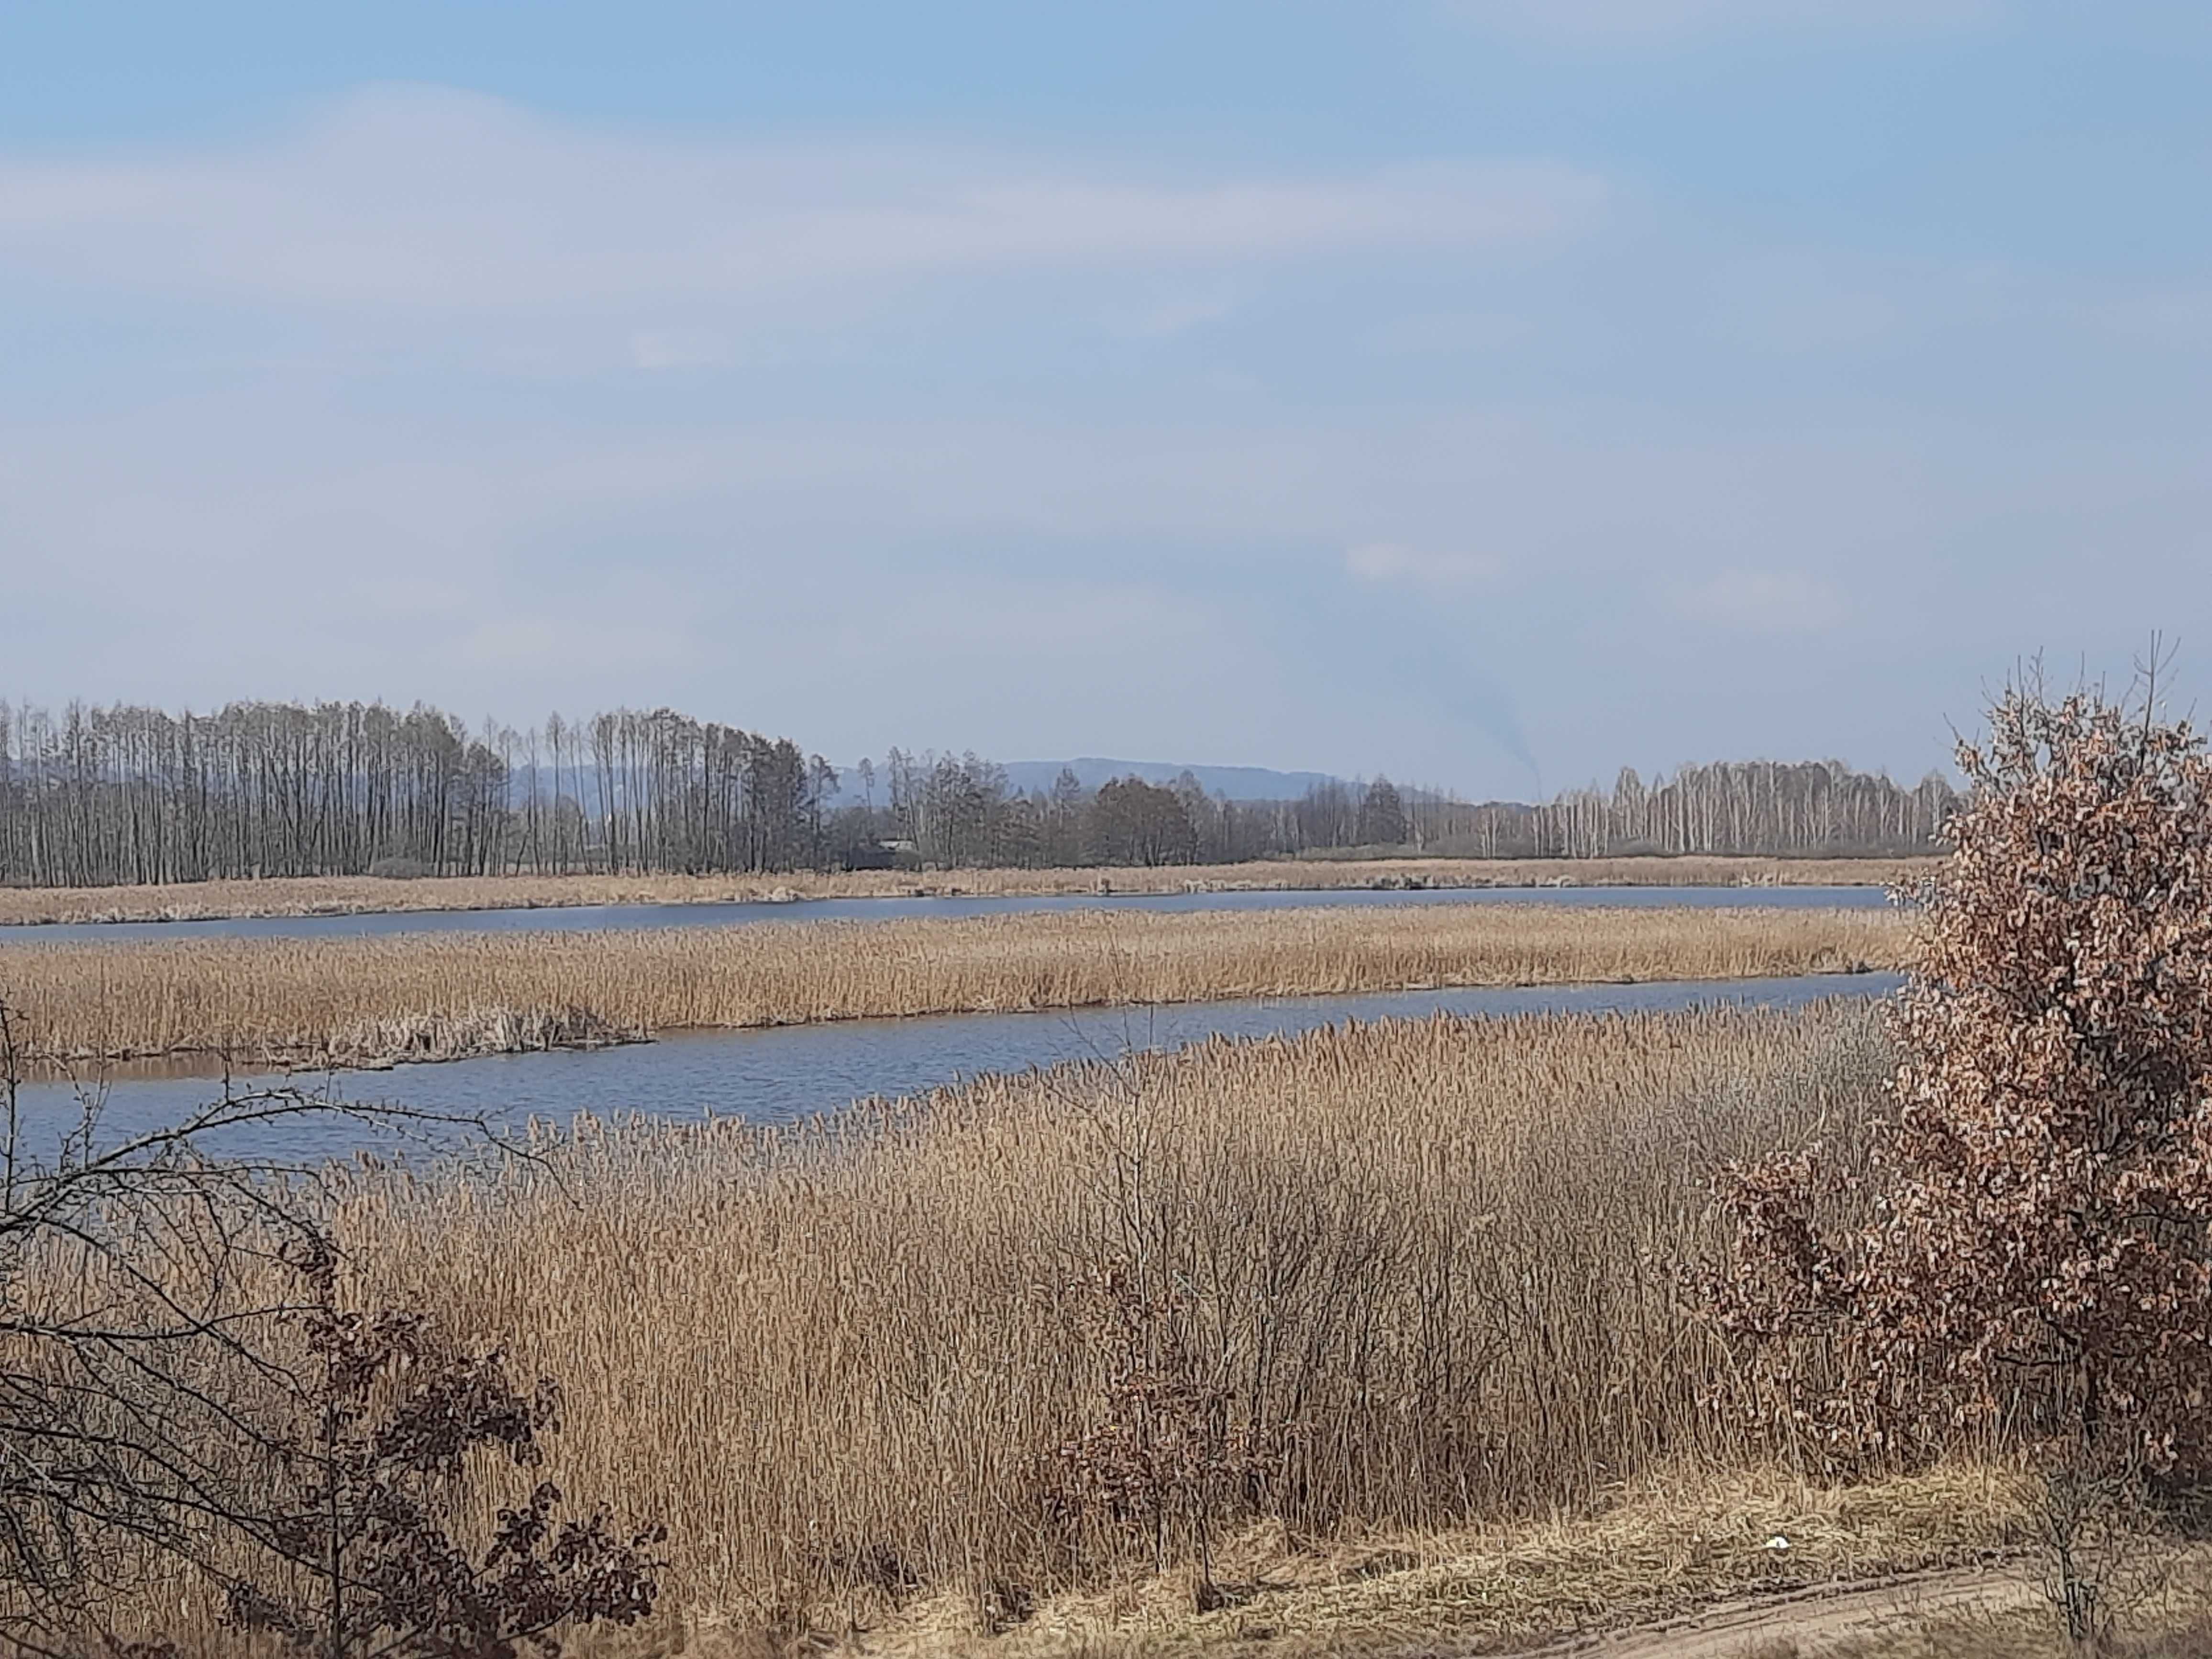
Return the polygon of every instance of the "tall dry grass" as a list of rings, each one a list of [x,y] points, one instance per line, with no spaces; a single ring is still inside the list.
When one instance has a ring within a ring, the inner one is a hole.
[[[243,1060],[270,1056],[349,1063],[453,1054],[685,1028],[758,1026],[868,1017],[1044,1009],[1436,987],[1757,977],[1891,966],[1899,960],[1910,924],[1886,911],[1432,907],[1167,914],[1107,911],[943,921],[520,934],[419,934],[344,939],[204,939],[119,944],[59,942],[0,950],[0,995],[15,1007],[27,1049],[54,1060],[222,1052]]]
[[[1789,1447],[1754,1431],[1730,1364],[1679,1293],[1673,1267],[1712,1244],[1706,1178],[1719,1162],[1804,1142],[1859,1138],[1889,1059],[1879,1014],[1860,1005],[1795,1011],[1377,1024],[997,1079],[797,1129],[583,1125],[493,1178],[355,1177],[337,1217],[368,1297],[434,1313],[566,1382],[565,1431],[544,1473],[565,1490],[671,1524],[670,1607],[690,1621],[790,1632],[872,1621],[918,1598],[946,1595],[985,1627],[1018,1620],[1037,1596],[1213,1551],[1257,1516],[1310,1539],[1593,1510],[1630,1484],[1789,1465]],[[1167,1496],[1096,1478],[1150,1436]]]
[[[1226,866],[1127,868],[794,873],[770,876],[590,875],[447,878],[399,881],[365,877],[273,878],[189,884],[69,889],[0,888],[0,925],[204,920],[222,918],[630,904],[704,903],[835,897],[1142,894],[1212,890],[1642,885],[1889,885],[1931,867],[1933,860],[1823,860],[1656,856],[1611,859],[1504,860],[1431,859],[1275,860]]]

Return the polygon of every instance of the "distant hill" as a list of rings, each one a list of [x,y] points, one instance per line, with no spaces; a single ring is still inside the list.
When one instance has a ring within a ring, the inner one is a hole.
[[[1063,768],[1072,770],[1085,789],[1091,790],[1115,778],[1134,776],[1150,783],[1167,784],[1188,769],[1207,794],[1223,796],[1233,801],[1285,800],[1302,798],[1312,786],[1336,781],[1328,775],[1307,771],[1287,772],[1249,766],[1197,765],[1085,757],[1066,761],[1023,761],[1004,764],[1010,786],[1017,792],[1050,791]]]
[[[1199,765],[1085,757],[1066,761],[1024,761],[1005,763],[1002,769],[1014,793],[1049,793],[1064,766],[1073,770],[1087,792],[1112,780],[1133,775],[1151,783],[1169,784],[1188,769],[1206,793],[1239,802],[1300,799],[1313,785],[1340,781],[1319,772],[1277,770],[1249,766]],[[554,767],[544,764],[533,774],[541,797],[559,793],[599,811],[599,774],[591,766]],[[839,783],[830,804],[837,807],[857,805],[867,798],[852,766],[838,767]],[[516,804],[528,798],[533,775],[518,763],[510,775],[509,799]],[[880,805],[887,798],[880,769],[873,799]]]

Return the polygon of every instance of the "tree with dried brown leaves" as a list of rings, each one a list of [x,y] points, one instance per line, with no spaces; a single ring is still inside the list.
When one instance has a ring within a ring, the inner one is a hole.
[[[1142,1532],[1149,1540],[1156,1568],[1164,1568],[1176,1543],[1196,1547],[1200,1611],[1221,1604],[1223,1594],[1212,1577],[1212,1546],[1220,1516],[1264,1483],[1280,1461],[1237,1402],[1218,1364],[1209,1366],[1194,1351],[1182,1318],[1188,1311],[1171,1291],[1143,1288],[1136,1265],[1124,1259],[1095,1270],[1069,1289],[1082,1341],[1105,1357],[1101,1412],[1058,1446],[1056,1478],[1048,1480],[1051,1506],[1066,1522],[1086,1516]]]
[[[515,1659],[525,1651],[557,1653],[556,1627],[604,1621],[629,1626],[652,1611],[660,1563],[647,1553],[665,1536],[660,1527],[618,1534],[604,1513],[556,1521],[560,1488],[539,1480],[519,1507],[501,1510],[488,1547],[474,1555],[452,1535],[453,1498],[487,1460],[526,1471],[543,1463],[542,1437],[558,1429],[559,1390],[544,1378],[526,1392],[510,1380],[500,1354],[463,1349],[417,1315],[343,1311],[337,1303],[335,1257],[319,1252],[295,1264],[312,1291],[302,1326],[307,1360],[282,1394],[289,1413],[267,1434],[267,1498],[225,1516],[228,1530],[251,1547],[244,1562],[227,1573],[229,1622],[241,1630],[270,1635],[303,1658]]]
[[[1894,1115],[1853,1224],[1833,1225],[1833,1172],[1804,1155],[1734,1172],[1723,1194],[1736,1233],[1731,1264],[1710,1286],[1723,1324],[1751,1349],[1798,1421],[1819,1425],[1832,1457],[1924,1454],[1966,1430],[2016,1432],[2057,1459],[2116,1458],[2177,1480],[2212,1474],[2212,763],[2189,725],[2159,719],[2152,696],[2127,707],[2084,691],[2052,702],[2033,687],[2011,690],[1992,708],[1987,743],[1960,747],[1972,799],[1948,827],[1952,856],[1924,890],[1917,955],[1895,1013]]]
[[[558,1413],[551,1383],[517,1389],[496,1354],[465,1349],[417,1314],[347,1306],[311,1170],[214,1153],[306,1116],[343,1114],[392,1129],[400,1119],[461,1127],[459,1121],[404,1111],[361,1113],[332,1097],[295,1090],[235,1091],[173,1124],[114,1138],[92,1096],[68,1122],[31,1121],[22,1104],[13,1017],[0,1002],[0,1650],[30,1655],[164,1659],[180,1651],[162,1638],[161,1610],[204,1586],[226,1605],[233,1631],[257,1632],[312,1659],[512,1659],[568,1626],[641,1618],[654,1600],[659,1528],[617,1532],[603,1513],[560,1519],[561,1492],[542,1480],[477,1538],[456,1520],[495,1458],[532,1468]]]

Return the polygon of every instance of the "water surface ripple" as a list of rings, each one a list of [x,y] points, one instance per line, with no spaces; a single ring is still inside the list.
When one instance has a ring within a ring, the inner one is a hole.
[[[1753,980],[1424,990],[1115,1008],[856,1020],[767,1029],[672,1033],[653,1042],[594,1051],[529,1054],[289,1081],[331,1090],[344,1099],[479,1117],[510,1128],[536,1119],[563,1123],[579,1112],[692,1120],[708,1115],[786,1121],[839,1109],[860,1097],[908,1095],[974,1076],[1146,1049],[1174,1049],[1219,1034],[1243,1038],[1294,1033],[1348,1019],[1673,1009],[1726,1003],[1792,1007],[1824,997],[1886,995],[1901,982],[1895,974],[1870,974]],[[106,1089],[102,1139],[173,1120],[220,1092],[209,1077],[117,1077],[84,1081]],[[272,1158],[340,1157],[374,1141],[360,1123],[333,1117],[258,1131],[252,1149]],[[70,1085],[25,1085],[21,1102],[33,1133],[55,1130],[76,1108]],[[239,1079],[240,1086],[287,1079]]]

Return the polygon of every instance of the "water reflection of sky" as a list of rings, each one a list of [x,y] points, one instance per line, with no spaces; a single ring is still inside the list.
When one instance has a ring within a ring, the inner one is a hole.
[[[520,1125],[533,1117],[562,1122],[579,1112],[690,1119],[711,1115],[759,1121],[788,1120],[840,1108],[860,1097],[909,1094],[968,1077],[1150,1048],[1176,1048],[1216,1034],[1248,1037],[1294,1032],[1345,1019],[1667,1009],[1729,1003],[1790,1006],[1833,995],[1885,995],[1900,981],[1891,974],[1758,980],[1419,991],[1121,1008],[860,1020],[758,1030],[674,1033],[654,1042],[595,1051],[522,1054],[319,1079],[242,1079],[241,1087],[291,1081],[357,1100]],[[105,1084],[104,1123],[106,1139],[178,1117],[221,1092],[219,1079],[112,1077]],[[294,1158],[346,1154],[374,1140],[359,1123],[333,1117],[258,1130],[252,1150],[268,1157]],[[21,1097],[33,1131],[57,1125],[76,1109],[69,1085],[26,1085]]]

